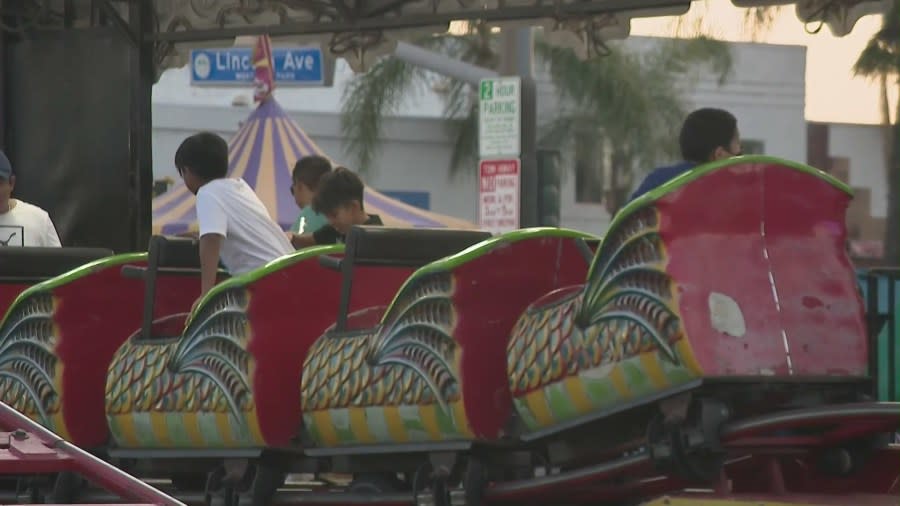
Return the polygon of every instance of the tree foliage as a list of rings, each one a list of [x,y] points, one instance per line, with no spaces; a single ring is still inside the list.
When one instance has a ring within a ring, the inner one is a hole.
[[[900,0],[894,0],[888,13],[885,14],[882,28],[869,41],[855,63],[853,70],[855,74],[883,80],[884,84],[891,83],[900,90]],[[884,137],[887,144],[885,151],[887,157],[885,169],[887,186],[887,215],[884,242],[884,261],[895,265],[900,263],[900,103],[898,103],[893,126],[890,125],[890,117],[884,118],[891,133]]]
[[[674,154],[676,145],[673,133],[683,119],[685,106],[683,97],[684,87],[703,72],[712,72],[723,80],[733,65],[727,44],[704,37],[682,40],[659,39],[649,51],[637,52],[620,43],[612,44],[609,55],[583,60],[578,59],[573,50],[549,45],[538,34],[535,45],[536,64],[545,65],[560,96],[560,115],[544,119],[541,125],[541,143],[566,148],[569,138],[604,139],[620,150],[618,159],[627,160],[628,164],[649,163],[660,156]],[[394,58],[387,57],[376,63],[368,73],[355,77],[346,88],[342,116],[342,130],[347,141],[345,150],[357,160],[362,171],[368,169],[378,154],[384,118],[396,113],[404,99],[424,91],[426,86],[437,82],[444,86],[444,115],[455,142],[449,166],[451,174],[473,166],[477,159],[478,107],[474,87],[454,79],[442,78]],[[416,42],[420,46],[482,67],[497,68],[499,62],[496,37],[485,23],[472,23],[466,35],[429,37]]]

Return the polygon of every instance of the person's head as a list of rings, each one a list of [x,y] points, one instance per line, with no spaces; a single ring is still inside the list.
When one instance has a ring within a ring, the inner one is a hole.
[[[741,143],[736,118],[730,113],[724,110],[712,108],[702,108],[689,113],[682,126],[679,139],[682,156],[684,160],[700,164],[741,155]]]
[[[291,192],[297,205],[302,208],[311,205],[315,193],[318,187],[321,177],[332,170],[331,162],[326,158],[318,155],[310,155],[302,158],[295,164],[292,175],[292,181]]]
[[[184,140],[177,150],[175,156],[175,165],[186,186],[195,195],[201,186],[215,179],[224,178],[227,174],[229,161],[228,156],[228,146],[226,141],[218,135],[208,132],[202,132],[191,136]]]
[[[6,211],[15,183],[15,177],[12,172],[12,168],[10,162],[4,153],[0,150],[0,209],[4,212]]]
[[[330,224],[340,233],[346,234],[352,226],[364,223],[368,218],[364,210],[363,203],[364,186],[362,181],[356,173],[344,167],[336,167],[334,170],[322,176],[313,200],[313,209],[326,217]]]

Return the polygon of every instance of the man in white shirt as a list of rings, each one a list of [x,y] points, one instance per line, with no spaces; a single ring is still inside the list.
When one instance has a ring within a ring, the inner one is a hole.
[[[228,167],[228,147],[226,141],[216,134],[203,132],[187,138],[178,149],[175,155],[175,164],[188,189],[197,196],[196,207],[200,238],[201,298],[215,285],[219,258],[232,276],[246,273],[294,250],[281,229],[270,217],[263,203],[245,181],[239,178],[226,178]]]
[[[42,247],[61,247],[60,241],[55,228],[47,212],[39,207],[11,197],[15,184],[15,179],[10,162],[4,153],[0,150],[0,247],[15,246]]]

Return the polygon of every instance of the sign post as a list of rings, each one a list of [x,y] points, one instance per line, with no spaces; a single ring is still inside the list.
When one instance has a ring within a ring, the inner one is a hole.
[[[486,230],[494,234],[501,233],[519,228],[520,224],[520,186],[521,179],[520,160],[516,158],[503,160],[485,160],[480,162],[479,179],[479,224]]]
[[[481,227],[495,234],[507,232],[519,228],[521,221],[521,165],[519,157],[522,149],[521,137],[522,110],[521,77],[500,77],[481,80],[479,88],[479,151],[481,159],[479,173],[479,223]]]
[[[252,48],[244,47],[219,49],[196,49],[191,51],[190,59],[191,67],[191,85],[196,86],[242,86],[253,85],[254,71],[252,61]],[[333,79],[333,62],[326,58],[320,47],[276,47],[272,49],[275,80],[279,86],[331,86]]]

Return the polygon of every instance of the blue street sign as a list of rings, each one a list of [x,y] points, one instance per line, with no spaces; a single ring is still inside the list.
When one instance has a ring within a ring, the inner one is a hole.
[[[252,85],[254,77],[254,71],[252,63],[253,48],[236,47],[220,49],[196,49],[191,51],[190,61],[191,65],[191,85],[239,86]],[[272,51],[276,83],[280,85],[295,86],[321,86],[326,84],[322,50],[317,47],[273,47]]]

